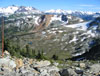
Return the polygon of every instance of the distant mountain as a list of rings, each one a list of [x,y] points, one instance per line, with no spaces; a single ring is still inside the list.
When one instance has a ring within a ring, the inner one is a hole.
[[[5,8],[0,8],[0,14],[5,14],[6,15],[10,14],[14,14],[14,12],[18,10],[19,7],[15,6],[9,6]]]
[[[100,12],[90,12],[78,11],[74,11],[68,10],[70,11],[66,10],[63,10],[59,9],[55,10],[53,9],[51,10],[45,11],[46,14],[66,14],[66,15],[70,14],[70,15],[79,17],[85,20],[91,20],[95,18],[96,17],[100,16]]]
[[[3,15],[8,15],[16,13],[23,13],[27,14],[32,13],[40,13],[42,12],[32,7],[19,6],[12,5],[14,6],[9,6],[4,8],[0,8],[0,14]]]
[[[43,11],[37,10],[37,9],[33,7],[19,6],[11,5],[13,6],[4,7],[3,9],[1,6],[0,11],[0,16],[4,15],[8,16],[6,15],[17,14],[21,14],[19,13],[26,14],[45,14],[56,15],[60,14],[58,15],[68,15],[75,16],[87,21],[91,20],[99,16],[100,16],[100,12],[91,12],[77,11],[73,11],[69,10],[68,12],[68,10],[64,10],[60,9],[54,10],[55,9],[45,11],[41,12]]]
[[[28,13],[37,14],[42,12],[38,10],[33,7],[29,7],[21,6],[18,8],[19,9],[14,12],[17,13],[23,13],[30,14]]]
[[[53,9],[45,11],[45,13],[51,13],[55,14],[53,13],[58,14],[74,14],[74,13],[79,14],[83,14],[86,15],[84,14],[91,15],[95,13],[96,12],[88,12],[80,11],[76,11],[66,10],[58,9],[56,10]]]
[[[91,20],[99,16],[100,16],[100,12],[90,12],[78,11],[74,11],[68,10],[70,11],[66,10],[59,9],[55,10],[53,9],[45,11],[41,12],[43,11],[37,10],[37,9],[33,7],[23,6],[19,6],[11,5],[13,6],[3,7],[5,8],[1,7],[0,9],[0,13],[1,17],[3,15],[9,15],[18,13],[19,15],[19,13],[30,14],[55,14],[55,15],[59,14],[62,15],[60,14],[69,15],[76,16],[80,18],[83,18],[81,19],[88,21],[86,20]]]

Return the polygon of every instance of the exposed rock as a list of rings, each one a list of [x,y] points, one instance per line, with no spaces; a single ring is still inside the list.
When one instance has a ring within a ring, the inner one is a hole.
[[[51,71],[50,74],[50,76],[60,76],[59,72],[57,71]]]
[[[59,69],[57,67],[53,66],[46,66],[48,67],[44,67],[38,68],[39,73],[40,71],[40,76],[60,76],[59,71]]]
[[[38,74],[41,72],[35,71],[37,70],[33,70],[33,73]]]
[[[60,64],[55,62],[53,63],[56,67],[57,66]]]
[[[60,71],[61,76],[69,76],[69,73],[67,69],[62,69],[64,70]]]
[[[33,63],[33,59],[30,59],[29,62],[29,64],[32,64]]]
[[[6,67],[7,67],[12,69],[16,67],[16,65],[14,61],[10,59],[6,58],[1,58],[0,61],[0,67],[3,67],[1,66]]]
[[[78,74],[84,75],[83,74],[83,70],[79,70],[77,69],[74,71]]]
[[[92,64],[94,65],[90,66],[90,71],[91,73],[96,74],[100,72],[100,64]]]
[[[81,63],[79,65],[81,68],[85,68],[86,67],[85,63]]]
[[[17,59],[16,62],[16,67],[17,69],[23,66],[23,60],[21,59]]]
[[[77,76],[77,74],[74,70],[74,69],[69,68],[68,70],[69,76]]]
[[[59,69],[57,66],[62,65],[60,64],[56,62],[55,61],[52,65],[51,62],[47,60],[43,60],[39,61],[35,59],[23,58],[23,60],[21,59],[11,58],[7,57],[5,58],[1,58],[0,61],[0,76],[99,76],[100,74],[100,64],[98,63],[99,64],[94,64],[88,61],[89,60],[85,61],[80,62],[82,61],[71,61],[71,63],[70,64],[66,63],[62,64],[63,67]],[[88,65],[89,68],[88,69],[86,65]],[[10,56],[9,53],[8,55]],[[63,69],[64,68],[66,69]]]
[[[4,57],[11,58],[10,54],[6,49],[4,52]]]
[[[45,67],[50,65],[51,64],[50,61],[38,61],[34,63],[34,67]]]

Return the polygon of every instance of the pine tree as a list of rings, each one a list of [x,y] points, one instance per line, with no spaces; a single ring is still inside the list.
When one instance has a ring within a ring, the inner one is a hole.
[[[32,57],[34,58],[36,55],[35,50],[32,49]]]
[[[47,59],[43,54],[43,53],[44,52],[39,50],[37,55],[36,58],[39,59]]]
[[[58,60],[58,56],[54,54],[52,57],[52,59],[57,60]]]
[[[29,46],[30,45],[26,45],[26,56],[29,57],[30,57],[30,50],[31,50]]]

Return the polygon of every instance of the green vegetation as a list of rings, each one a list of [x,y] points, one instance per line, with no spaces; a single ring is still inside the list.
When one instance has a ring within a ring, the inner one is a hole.
[[[45,54],[43,53],[46,51],[42,50],[44,48],[41,48],[41,50],[39,49],[33,49],[31,48],[31,44],[26,44],[25,47],[22,48],[19,43],[18,40],[16,43],[12,43],[11,40],[5,40],[4,47],[5,47],[4,50],[8,50],[6,51],[10,52],[11,56],[15,56],[19,58],[26,57],[31,58],[35,58],[41,60],[41,59],[44,60],[42,59],[49,60],[53,60],[61,62],[61,58],[60,60],[59,55],[60,55],[59,52],[55,54],[56,53],[51,52],[50,54],[47,54],[52,56],[50,57],[49,57]],[[20,41],[20,40],[19,39],[19,41]],[[54,49],[54,51],[55,51],[55,50]],[[54,54],[51,54],[52,53]],[[66,55],[67,55],[67,54],[66,53]],[[63,56],[62,55],[62,57],[63,57]]]
[[[48,59],[43,55],[43,51],[38,51],[38,54],[36,55],[36,59]]]
[[[36,51],[30,48],[30,45],[26,45],[26,47],[22,49],[21,48],[17,43],[17,45],[11,44],[10,40],[5,40],[4,45],[5,48],[3,49],[8,51],[9,52],[11,52],[9,53],[13,56],[19,57],[18,58],[25,57],[32,58],[41,59],[45,59],[47,58],[43,55],[43,51],[41,52],[42,51],[38,51],[37,55],[36,52]]]

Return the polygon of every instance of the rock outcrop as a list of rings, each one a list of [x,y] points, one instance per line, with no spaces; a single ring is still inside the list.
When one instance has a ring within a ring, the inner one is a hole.
[[[47,60],[41,60],[39,61],[35,59],[23,58],[24,59],[12,58],[8,52],[3,53],[6,54],[6,56],[4,58],[0,58],[0,76],[99,76],[100,74],[100,63],[98,62],[99,63],[94,63],[87,61],[67,61],[63,63],[57,63],[56,61],[51,64],[51,62]],[[8,56],[7,58],[7,53],[8,55],[9,56],[11,57],[9,58]],[[57,65],[54,64],[56,63]]]

